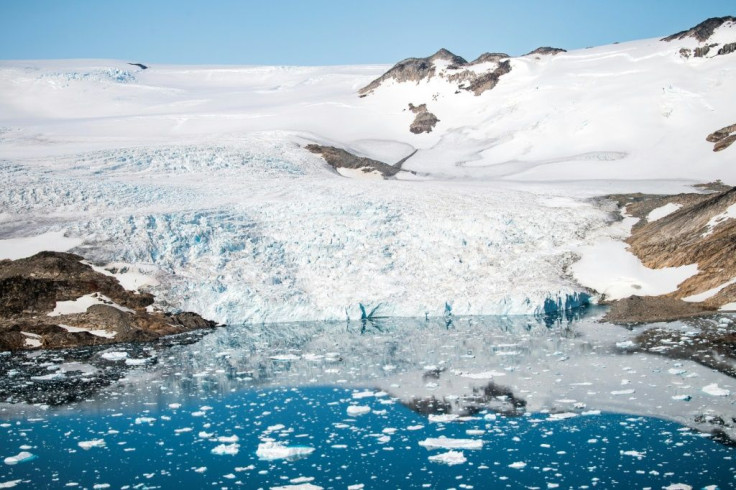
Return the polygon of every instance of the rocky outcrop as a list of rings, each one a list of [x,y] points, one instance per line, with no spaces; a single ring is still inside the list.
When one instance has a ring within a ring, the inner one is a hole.
[[[0,349],[17,350],[44,348],[51,349],[110,344],[122,342],[141,342],[154,340],[167,335],[212,328],[215,324],[193,313],[168,313],[148,311],[147,307],[153,304],[155,298],[150,294],[125,290],[113,276],[96,271],[78,255],[55,252],[42,252],[31,257],[13,261],[7,260],[0,261]],[[78,301],[82,296],[89,296],[93,304],[84,311],[55,311],[57,303]]]
[[[367,94],[379,87],[385,82],[389,80],[393,80],[400,83],[407,82],[418,82],[422,80],[431,78],[437,73],[435,62],[440,61],[444,61],[449,62],[450,66],[463,66],[467,64],[466,60],[458,56],[443,48],[431,56],[423,58],[408,58],[399,62],[380,77],[359,91],[360,94]]]
[[[551,55],[553,56],[558,54],[567,52],[565,49],[546,46],[540,47],[526,54],[523,56],[542,55]]]
[[[661,39],[661,41],[672,42],[670,41],[681,40],[688,38],[694,38],[700,42],[706,42],[719,27],[728,22],[736,22],[736,17],[730,16],[724,17],[710,18],[690,29],[676,33]]]
[[[339,172],[339,169],[344,169],[359,170],[366,173],[378,173],[385,178],[390,178],[403,171],[401,167],[405,161],[412,156],[415,152],[398,162],[393,166],[380,161],[354,155],[343,149],[330,146],[325,146],[314,144],[310,144],[305,147],[308,151],[322,156],[329,165]]]
[[[694,57],[699,58],[705,57],[710,51],[711,45],[706,45],[704,46],[695,48],[693,54]]]
[[[629,298],[613,304],[608,320],[625,323],[632,322],[660,321],[712,312],[725,305],[736,302],[736,284],[730,281],[736,277],[736,218],[736,189],[718,184],[712,186],[720,191],[707,194],[690,193],[671,196],[652,196],[644,195],[612,196],[629,215],[640,218],[627,241],[632,252],[649,268],[678,267],[693,264],[698,264],[698,273],[679,284],[676,291],[662,296],[642,298]],[[651,211],[667,204],[677,204],[682,206],[670,214],[650,222],[645,219]]]
[[[90,293],[99,293],[126,308],[139,309],[153,304],[154,299],[152,295],[145,293],[133,293],[124,289],[114,277],[105,275],[95,271],[88,265],[82,263],[83,258],[73,254],[53,252],[42,252],[31,257],[13,261],[7,260],[0,261],[0,318],[9,318],[32,314],[47,313],[53,310],[57,301],[70,301]]]
[[[713,151],[716,152],[721,151],[729,147],[736,139],[736,124],[734,124],[720,129],[708,135],[705,139],[709,142],[715,143]]]
[[[409,110],[417,115],[410,126],[410,131],[415,134],[430,133],[439,120],[436,116],[428,111],[425,103],[415,107],[411,102],[409,105]]]
[[[736,42],[732,42],[734,43],[730,43],[726,44],[718,50],[718,55],[725,55],[730,54],[736,52]]]
[[[498,63],[503,60],[511,57],[505,53],[491,53],[487,52],[482,54],[477,58],[470,63],[469,62],[469,66],[477,65],[484,63]]]
[[[485,53],[471,63],[445,49],[441,49],[432,56],[424,58],[408,58],[398,63],[384,74],[359,90],[360,97],[364,97],[373,92],[387,82],[392,81],[399,83],[412,82],[417,83],[437,77],[441,78],[449,82],[458,84],[458,92],[463,90],[470,91],[477,95],[494,87],[502,75],[510,72],[512,66],[508,60],[501,61],[509,56],[503,53]],[[489,67],[488,71],[478,71],[474,68],[483,63],[490,63],[497,66]]]
[[[684,318],[713,313],[713,309],[707,309],[701,304],[685,302],[679,299],[668,297],[652,297],[632,296],[611,303],[611,307],[604,317],[604,321],[612,323],[650,323],[672,321]]]
[[[509,59],[500,63],[497,68],[490,72],[487,72],[479,76],[472,79],[467,86],[461,87],[466,90],[471,91],[477,96],[488,90],[493,89],[499,82],[501,77],[511,71],[511,65]]]

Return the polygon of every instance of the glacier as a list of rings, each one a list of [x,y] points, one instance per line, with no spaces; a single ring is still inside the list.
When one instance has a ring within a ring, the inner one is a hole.
[[[419,317],[454,315],[555,314],[595,301],[595,293],[574,280],[572,266],[581,251],[600,240],[624,238],[611,206],[590,198],[620,192],[676,193],[708,180],[736,181],[728,150],[714,154],[704,136],[732,122],[736,102],[731,93],[735,55],[684,59],[679,50],[697,46],[695,38],[669,42],[650,39],[557,54],[510,58],[512,70],[494,88],[477,97],[438,77],[414,83],[388,83],[362,99],[357,91],[388,69],[386,65],[320,67],[151,65],[144,71],[117,60],[0,61],[0,224],[0,245],[30,243],[37,237],[59,237],[96,265],[143,270],[155,279],[148,285],[160,308],[192,310],[221,323],[359,319],[364,316]],[[411,155],[397,179],[380,181],[340,176],[319,157],[303,149],[309,143],[338,146],[356,155],[393,163]],[[425,104],[441,120],[431,133],[411,134],[409,104]],[[734,36],[733,23],[725,23],[714,35],[720,43]]]
[[[449,304],[453,314],[534,314],[574,308],[586,302],[585,293],[562,273],[575,258],[569,251],[571,244],[582,243],[589,230],[606,226],[607,212],[575,200],[485,186],[476,188],[450,183],[388,181],[379,183],[347,179],[327,171],[318,158],[299,150],[298,135],[266,133],[246,138],[235,146],[182,145],[111,150],[25,162],[3,162],[0,173],[8,184],[0,192],[3,209],[13,210],[0,224],[5,236],[63,231],[86,241],[74,250],[98,263],[119,262],[154,265],[161,280],[152,289],[162,305],[196,311],[224,323],[361,318],[365,307],[378,316],[442,316]]]

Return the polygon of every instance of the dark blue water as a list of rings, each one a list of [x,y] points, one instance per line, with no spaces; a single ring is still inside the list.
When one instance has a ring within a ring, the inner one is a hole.
[[[240,391],[173,408],[155,408],[127,413],[105,408],[96,412],[51,411],[41,418],[4,421],[0,426],[0,452],[3,458],[26,451],[37,457],[31,461],[0,465],[0,483],[19,480],[17,488],[143,488],[268,488],[300,484],[304,488],[343,488],[362,484],[366,488],[662,488],[679,482],[698,488],[716,484],[719,488],[736,488],[736,451],[677,424],[653,418],[603,414],[582,415],[562,420],[550,420],[548,414],[529,414],[514,418],[481,413],[467,421],[435,424],[384,395],[354,398],[355,390],[322,387]],[[482,449],[460,449],[466,461],[453,466],[428,460],[430,456],[446,453],[449,449],[428,449],[419,442],[438,437],[483,440]],[[314,452],[298,460],[262,460],[255,454],[260,442],[270,438],[286,446],[314,447]],[[351,417],[346,412],[350,404],[370,407],[370,413]],[[225,446],[237,454],[212,454],[217,446]],[[79,446],[84,441],[98,441],[87,450]]]

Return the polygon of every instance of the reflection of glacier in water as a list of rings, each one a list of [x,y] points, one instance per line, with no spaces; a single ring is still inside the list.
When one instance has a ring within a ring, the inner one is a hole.
[[[54,377],[81,377],[106,365],[128,364],[128,375],[83,402],[46,410],[26,405],[0,406],[0,416],[10,419],[0,425],[2,457],[34,459],[0,468],[0,481],[76,483],[90,488],[94,485],[199,488],[210,485],[261,488],[296,485],[306,488],[362,488],[462,486],[468,488],[539,486],[627,488],[649,486],[656,488],[680,482],[700,488],[710,484],[725,488],[733,484],[735,451],[674,422],[699,428],[697,416],[719,416],[723,421],[735,415],[730,397],[713,397],[700,389],[707,385],[729,386],[730,378],[693,363],[628,351],[633,332],[589,318],[495,317],[448,317],[441,319],[377,319],[345,323],[322,322],[221,327],[195,343],[156,350],[139,346],[115,346],[92,351],[86,362],[78,357],[73,370],[60,351],[57,357],[36,357],[52,376],[31,378],[27,389],[40,389]],[[103,468],[130,469],[110,473]]]
[[[491,365],[505,369],[532,363],[532,359],[567,350],[577,351],[581,348],[569,342],[576,334],[571,324],[583,315],[572,317],[513,316],[503,317],[451,317],[423,319],[401,318],[385,318],[348,322],[308,322],[231,326],[218,330],[192,345],[175,347],[150,368],[133,371],[111,394],[112,398],[130,396],[139,400],[146,392],[157,391],[163,400],[218,395],[253,387],[320,385],[340,385],[381,387],[398,375],[426,371],[428,367],[437,366],[443,370],[471,370],[480,365]]]

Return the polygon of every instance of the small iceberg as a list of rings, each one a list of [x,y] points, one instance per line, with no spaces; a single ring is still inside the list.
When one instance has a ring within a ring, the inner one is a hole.
[[[305,457],[311,454],[315,449],[311,447],[301,446],[295,446],[289,447],[279,443],[270,441],[259,444],[256,454],[260,460],[271,461],[269,460],[287,459],[292,460]]]

